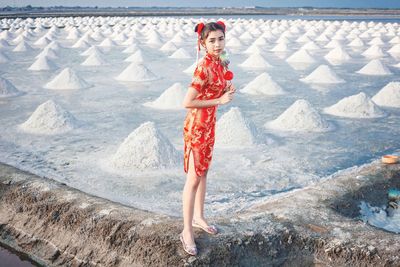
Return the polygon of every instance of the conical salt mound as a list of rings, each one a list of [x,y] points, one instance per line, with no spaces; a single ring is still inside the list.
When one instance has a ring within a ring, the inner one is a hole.
[[[143,105],[146,106],[157,109],[183,109],[183,104],[182,104],[187,91],[185,87],[180,83],[175,83],[170,87],[163,92],[156,100],[149,102],[144,103]]]
[[[245,118],[238,107],[232,107],[229,111],[222,115],[216,124],[216,137],[215,139],[216,147],[237,147],[250,146],[264,142],[268,142],[267,138],[263,137],[262,132],[257,129],[254,124]]]
[[[253,54],[247,58],[242,64],[240,64],[238,65],[244,68],[261,69],[267,68],[272,66],[265,60],[261,54]]]
[[[107,38],[103,40],[99,45],[99,47],[113,47],[117,45],[116,43],[109,38]]]
[[[373,60],[372,60],[357,72],[358,73],[368,75],[389,75],[393,73],[384,65],[382,63],[379,59],[375,59]]]
[[[176,51],[170,56],[169,57],[169,58],[182,59],[187,59],[191,58],[190,54],[183,48],[181,48]]]
[[[83,66],[96,66],[107,65],[108,63],[101,57],[99,53],[95,52],[93,54],[88,57],[85,61],[80,64]]]
[[[127,67],[123,70],[121,74],[116,77],[116,80],[123,81],[129,81],[140,82],[156,80],[159,78],[153,73],[144,65],[140,63],[133,62]]]
[[[195,61],[192,65],[183,71],[184,73],[192,75],[194,72],[196,68],[197,64]]]
[[[36,71],[49,70],[53,70],[57,68],[56,64],[50,60],[50,59],[45,56],[43,56],[38,58],[37,58],[35,62],[27,69],[29,70]]]
[[[351,58],[349,54],[341,47],[340,46],[331,50],[324,58],[334,65],[337,65],[350,60]]]
[[[400,82],[390,82],[376,94],[372,97],[372,101],[378,105],[381,106],[389,107],[400,108]]]
[[[359,38],[358,37],[356,38],[351,42],[348,45],[348,46],[357,48],[362,47],[364,46],[364,42]]]
[[[49,100],[44,103],[37,107],[37,108],[27,121],[20,125],[20,128],[25,131],[32,133],[43,134],[54,134],[63,133],[71,130],[77,127],[77,122],[75,118],[67,111],[62,108],[51,100]]]
[[[363,56],[370,58],[377,58],[384,57],[385,55],[380,47],[376,45],[374,45],[372,46],[362,53]]]
[[[122,143],[119,147],[116,153],[112,156],[111,161],[112,165],[117,168],[141,170],[148,169],[156,169],[174,167],[179,163],[180,156],[174,147],[170,142],[155,126],[154,122],[145,122],[132,132]]]
[[[396,56],[400,55],[400,44],[397,44],[395,45],[390,49],[387,51],[392,55],[396,55],[394,56],[398,55]]]
[[[68,89],[81,89],[90,87],[90,85],[76,74],[73,70],[69,68],[65,68],[51,81],[44,86],[44,88],[51,89],[61,90]]]
[[[37,58],[42,57],[44,56],[51,59],[57,59],[58,57],[58,56],[54,50],[50,48],[46,48],[35,57]]]
[[[303,99],[299,99],[294,103],[277,118],[274,120],[266,123],[264,127],[284,131],[288,131],[311,132],[324,132],[332,130],[333,128],[309,103],[309,102]]]
[[[346,82],[345,81],[337,76],[331,69],[329,66],[325,65],[321,65],[310,74],[306,77],[299,80],[306,83],[330,84],[341,83],[342,83]]]
[[[177,47],[175,43],[171,41],[170,41],[166,43],[160,48],[160,51],[167,52],[177,51],[178,48]]]
[[[300,50],[296,52],[286,59],[287,62],[292,63],[314,63],[317,61],[304,49],[300,49]]]
[[[132,43],[134,44],[130,44],[127,48],[122,51],[124,53],[126,53],[130,54],[135,53],[138,49],[138,47],[136,43]]]
[[[286,93],[266,72],[264,72],[258,76],[244,87],[244,88],[240,90],[241,93],[245,93],[253,95],[281,95]]]
[[[99,48],[95,46],[92,46],[86,50],[79,55],[85,56],[89,56],[93,54],[93,53],[102,54],[104,53]]]
[[[361,93],[344,98],[335,104],[331,106],[324,109],[324,112],[336,116],[352,118],[376,118],[385,116],[385,113],[377,107],[365,93],[361,92]]]
[[[141,50],[137,50],[136,52],[124,60],[127,62],[143,63],[144,61],[143,54]]]
[[[29,44],[24,41],[20,42],[12,51],[17,52],[25,52],[34,50]]]
[[[17,96],[22,94],[22,92],[17,89],[11,82],[4,78],[0,77],[0,98],[11,97]]]

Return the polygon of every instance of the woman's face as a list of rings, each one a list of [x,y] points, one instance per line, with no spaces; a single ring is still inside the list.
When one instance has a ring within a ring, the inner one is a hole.
[[[214,31],[210,31],[203,45],[208,53],[214,56],[220,56],[220,55],[223,51],[225,47],[225,38],[224,34],[221,30],[218,30]]]

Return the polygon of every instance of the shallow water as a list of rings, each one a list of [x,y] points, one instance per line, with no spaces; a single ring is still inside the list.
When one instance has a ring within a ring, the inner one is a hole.
[[[39,267],[41,266],[35,263],[34,263],[28,258],[10,249],[7,249],[1,246],[0,247],[0,266],[9,267]]]
[[[162,79],[153,82],[141,83],[122,83],[113,79],[130,64],[124,61],[130,54],[121,53],[122,47],[105,49],[105,58],[111,65],[96,67],[86,67],[79,65],[87,58],[78,55],[86,49],[69,49],[74,42],[66,39],[65,29],[61,29],[57,39],[63,47],[58,51],[59,57],[55,62],[60,68],[53,72],[33,72],[27,70],[41,50],[17,53],[8,50],[2,51],[12,60],[12,64],[0,64],[0,76],[9,80],[20,90],[26,92],[22,96],[0,100],[0,161],[45,177],[52,178],[84,191],[132,206],[177,216],[181,214],[181,192],[185,178],[182,163],[174,169],[158,170],[115,170],[110,165],[110,159],[124,139],[143,122],[152,121],[181,153],[183,149],[182,130],[185,111],[156,110],[140,105],[156,98],[176,81],[188,86],[191,76],[181,72],[194,63],[193,36],[189,37],[182,46],[193,55],[192,59],[172,60],[157,48],[146,45],[144,36],[138,37],[139,45],[143,51],[147,67]],[[328,64],[323,58],[331,49],[323,48],[311,54],[318,62],[311,65],[291,66],[284,60],[302,45],[292,42],[288,53],[274,53],[269,51],[275,44],[267,44],[263,55],[273,67],[263,70],[246,70],[237,66],[249,56],[241,52],[252,42],[245,42],[245,48],[239,50],[231,49],[231,68],[235,75],[234,82],[238,90],[265,70],[289,94],[275,97],[261,96],[250,96],[238,93],[231,104],[219,107],[218,118],[233,106],[239,107],[243,114],[270,137],[275,143],[231,149],[216,148],[208,178],[207,212],[214,215],[226,214],[243,209],[272,195],[308,185],[340,170],[367,162],[399,148],[400,124],[400,109],[384,109],[389,115],[379,119],[351,119],[322,115],[335,126],[335,131],[324,133],[283,133],[264,129],[262,125],[282,114],[296,99],[305,99],[319,111],[345,97],[363,92],[371,97],[389,82],[399,80],[400,70],[392,67],[399,60],[388,55],[381,59],[394,74],[374,77],[357,74],[358,70],[371,60],[360,55],[364,50],[345,49],[354,60],[338,66],[330,66],[338,76],[346,80],[344,84],[325,86],[317,86],[303,83],[299,81],[321,64]],[[17,126],[27,120],[36,107],[51,98],[73,114],[81,123],[81,127],[66,134],[50,136],[29,134],[20,131]],[[42,87],[66,66],[73,69],[93,87],[80,90],[49,90]],[[382,48],[385,52],[391,46],[386,43]],[[169,40],[171,36],[163,38]]]

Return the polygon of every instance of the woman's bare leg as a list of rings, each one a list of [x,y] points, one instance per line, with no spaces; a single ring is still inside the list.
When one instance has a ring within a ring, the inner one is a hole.
[[[207,172],[204,176],[199,177],[199,181],[200,180],[195,199],[194,210],[194,217],[196,221],[202,225],[206,224],[204,217],[204,204],[205,200],[206,190]]]
[[[183,236],[184,240],[187,245],[194,245],[194,238],[192,224],[194,209],[194,204],[196,195],[199,185],[200,181],[200,177],[197,176],[195,172],[194,164],[193,151],[191,151],[189,157],[189,163],[186,181],[183,191],[183,215],[184,223]]]

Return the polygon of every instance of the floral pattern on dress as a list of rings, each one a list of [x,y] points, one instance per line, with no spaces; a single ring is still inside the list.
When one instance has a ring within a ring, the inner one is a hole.
[[[211,163],[213,150],[215,139],[215,127],[217,106],[203,108],[192,108],[188,110],[184,123],[183,133],[184,137],[184,171],[187,173],[189,165],[189,157],[191,150],[194,158],[195,171],[197,176],[201,176],[205,175]],[[223,95],[227,83],[224,76],[228,68],[222,64],[221,60],[207,53],[201,62],[196,67],[190,87],[196,89],[199,93],[196,99],[205,100],[216,99]]]

